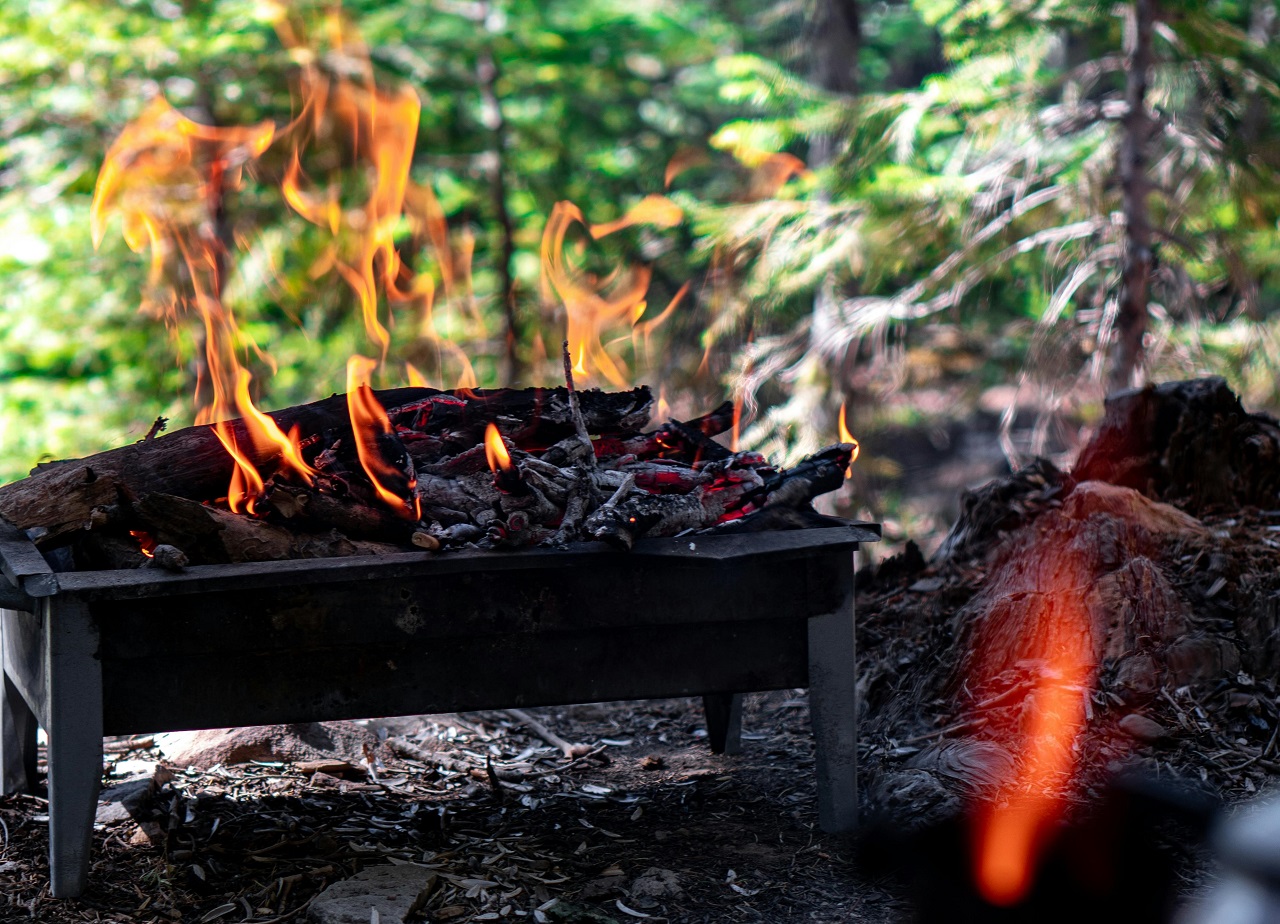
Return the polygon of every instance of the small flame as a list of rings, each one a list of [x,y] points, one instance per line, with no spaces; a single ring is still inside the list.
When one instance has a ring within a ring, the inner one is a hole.
[[[512,461],[503,439],[495,423],[489,422],[486,428],[484,441],[486,458],[490,469],[496,474],[501,470],[504,471],[512,469]]]
[[[853,447],[849,466],[846,471],[846,478],[851,477],[853,464],[858,459],[860,452],[860,443],[852,434],[848,427],[846,418],[847,402],[843,402],[840,409],[838,419],[838,436],[841,443],[849,444]]]
[[[406,379],[411,387],[415,387],[424,388],[431,387],[425,377],[419,369],[411,363],[406,362],[405,367],[406,375]]]
[[[659,389],[659,394],[655,409],[655,419],[662,421],[670,417],[671,411],[670,406],[666,398],[666,386],[662,385]]]
[[[380,499],[400,515],[416,521],[421,518],[420,502],[415,490],[417,480],[411,475],[412,469],[402,471],[389,464],[378,451],[379,438],[391,435],[393,430],[385,409],[378,400],[370,385],[370,376],[378,364],[376,360],[355,354],[349,359],[347,367],[347,401],[359,459]],[[404,494],[398,492],[392,487],[400,483],[407,483]]]
[[[156,540],[146,530],[129,530],[129,534],[138,542],[139,549],[144,556],[148,558],[154,557],[154,550],[157,544]]]
[[[612,222],[592,225],[589,230],[592,237],[598,239],[637,224],[644,224],[667,228],[677,227],[684,219],[683,209],[667,197],[658,195],[648,195],[629,210],[620,218]]]
[[[733,409],[731,432],[731,451],[735,452],[739,452],[740,441],[741,421],[744,399],[743,393],[739,393],[735,399]]]

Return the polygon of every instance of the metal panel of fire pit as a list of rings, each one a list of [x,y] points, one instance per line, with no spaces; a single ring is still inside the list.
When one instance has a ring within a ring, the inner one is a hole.
[[[852,550],[879,537],[876,526],[641,540],[630,554],[587,543],[564,550],[395,554],[386,556],[192,567],[177,575],[159,570],[53,573],[25,538],[0,539],[0,565],[13,586],[0,604],[25,608],[0,611],[4,672],[0,766],[6,791],[34,780],[34,718],[50,732],[51,866],[55,895],[76,895],[83,889],[101,761],[101,735],[702,694],[721,708],[707,718],[723,742],[728,694],[809,685],[818,749],[820,821],[829,830],[848,830],[856,820],[852,580]]]

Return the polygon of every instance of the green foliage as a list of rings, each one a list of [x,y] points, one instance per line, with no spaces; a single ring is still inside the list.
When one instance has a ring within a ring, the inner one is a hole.
[[[733,134],[763,144],[802,150],[806,139],[822,133],[839,139],[833,159],[819,171],[812,203],[762,203],[746,222],[736,208],[699,216],[712,245],[755,253],[742,285],[743,300],[771,312],[755,329],[764,335],[741,364],[745,387],[769,389],[780,368],[793,370],[793,403],[812,413],[814,401],[798,385],[814,363],[865,389],[868,369],[885,389],[902,381],[887,345],[911,339],[914,328],[943,319],[1029,331],[1019,380],[1061,405],[1096,402],[1107,345],[1113,332],[1124,231],[1117,163],[1125,85],[1124,39],[1128,9],[1067,0],[1019,6],[982,0],[917,0],[880,19],[923,22],[935,29],[946,61],[917,80],[894,86],[885,68],[863,65],[871,79],[856,100],[829,96],[768,60],[736,61],[730,83],[758,110],[732,124]],[[1214,0],[1208,3],[1162,3],[1148,101],[1159,122],[1148,151],[1151,220],[1157,236],[1148,373],[1153,376],[1219,371],[1269,404],[1280,398],[1274,349],[1251,356],[1211,347],[1215,331],[1243,329],[1231,342],[1261,347],[1280,312],[1280,281],[1274,255],[1280,247],[1280,151],[1274,142],[1280,122],[1274,5]],[[796,407],[779,407],[757,426],[754,439],[777,440],[795,426]],[[874,61],[875,44],[862,57]]]

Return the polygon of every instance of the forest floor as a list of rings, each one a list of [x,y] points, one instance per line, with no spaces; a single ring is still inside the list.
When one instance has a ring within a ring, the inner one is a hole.
[[[420,863],[438,874],[425,921],[520,920],[562,922],[875,922],[899,920],[903,907],[892,886],[858,879],[852,841],[817,830],[812,743],[804,691],[748,694],[744,708],[742,753],[732,756],[710,754],[699,699],[672,699],[530,710],[560,736],[592,747],[572,762],[501,711],[362,723],[456,762],[449,773],[399,758],[384,744],[374,750],[376,782],[366,760],[350,754],[320,772],[277,760],[179,771],[155,787],[153,763],[161,759],[153,739],[108,739],[107,775],[117,789],[142,791],[125,799],[133,815],[117,812],[95,830],[89,890],[81,900],[59,901],[48,895],[46,802],[34,796],[0,799],[6,839],[0,859],[0,920],[45,922],[304,921],[308,904],[327,885],[378,863]],[[497,793],[484,770],[486,760],[522,768],[523,783],[502,783]]]

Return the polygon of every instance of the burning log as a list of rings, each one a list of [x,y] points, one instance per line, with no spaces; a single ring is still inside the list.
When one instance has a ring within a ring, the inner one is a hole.
[[[42,463],[25,479],[0,487],[0,516],[24,530],[37,530],[36,541],[41,548],[55,547],[86,527],[95,509],[155,493],[213,499],[225,494],[235,465],[212,426],[194,426],[98,454],[89,459]],[[506,417],[526,421],[520,438],[546,447],[574,431],[565,389],[473,390],[461,396],[425,388],[398,388],[374,392],[400,434],[405,420],[416,422],[407,432],[420,433],[444,447],[463,432],[477,431],[465,448],[479,444],[486,421]],[[345,394],[268,414],[284,433],[297,427],[304,435],[309,462],[335,443],[351,448],[347,460],[354,459],[355,451]],[[579,393],[585,419],[595,433],[627,433],[646,424],[652,398],[644,387],[615,394],[593,390]],[[228,422],[238,446],[259,469],[269,474],[279,459],[276,446],[256,446],[242,420]]]

